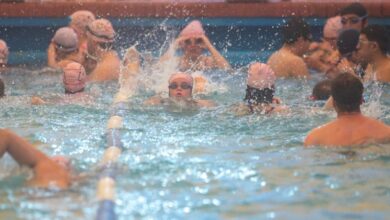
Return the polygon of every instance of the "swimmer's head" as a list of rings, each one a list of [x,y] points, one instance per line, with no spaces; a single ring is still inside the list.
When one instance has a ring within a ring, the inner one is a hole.
[[[109,50],[112,48],[115,38],[115,34],[116,34],[110,21],[106,19],[97,19],[90,23],[87,27],[88,50],[94,50],[98,49],[103,50]]]
[[[324,40],[328,41],[332,46],[334,48],[336,48],[336,44],[338,36],[342,29],[341,21],[341,17],[339,16],[334,16],[336,17],[329,18],[324,26],[323,30],[323,34]]]
[[[67,27],[63,27],[59,29],[58,29],[55,34],[52,40],[52,41],[55,45],[55,46],[58,51],[67,53],[76,51],[78,48],[78,37],[76,33],[72,28]]]
[[[180,44],[180,45],[184,50],[185,52],[195,54],[199,56],[203,51],[202,45],[204,43],[202,38],[205,34],[205,32],[200,21],[196,20],[195,20],[191,22],[180,32],[179,37],[183,38],[183,40]]]
[[[364,91],[363,85],[360,79],[353,75],[349,73],[342,73],[332,80],[331,89],[331,94],[333,98],[334,102],[334,107],[338,113],[343,112],[351,113],[352,112],[360,112],[360,106],[363,101],[363,89]]]
[[[194,38],[203,36],[205,33],[205,32],[200,21],[196,20],[195,20],[191,22],[180,32],[179,37],[188,38]]]
[[[191,98],[192,96],[193,81],[193,77],[189,74],[178,72],[179,73],[172,74],[169,80],[169,97],[176,98]]]
[[[351,4],[344,8],[340,11],[341,21],[342,26],[344,30],[350,29],[354,29],[360,32],[368,23],[367,19],[368,15],[368,13],[365,7],[360,3],[355,2]]]
[[[251,64],[248,70],[247,86],[246,93],[244,100],[248,102],[249,104],[253,104],[272,103],[273,98],[275,89],[275,86],[274,86],[276,78],[274,71],[266,64],[256,62],[258,63]]]
[[[357,55],[359,59],[363,62],[371,62],[374,57],[377,57],[377,54],[382,54],[384,57],[389,51],[390,43],[389,34],[385,27],[377,25],[369,25],[363,29],[361,33],[359,38],[359,42],[357,50]]]
[[[86,29],[89,24],[95,20],[95,16],[92,12],[85,10],[80,10],[75,12],[70,16],[70,18],[71,20],[69,25],[75,30],[79,37],[85,36],[86,34]]]
[[[341,32],[337,40],[337,47],[340,54],[344,57],[350,58],[356,52],[359,41],[359,37],[360,33],[357,31],[353,29],[348,29],[350,30],[345,30]]]
[[[0,98],[4,97],[5,95],[5,85],[2,79],[0,77]]]
[[[0,65],[6,65],[8,61],[8,57],[9,53],[8,47],[5,41],[0,39]]]
[[[72,62],[68,64],[63,69],[63,82],[65,90],[65,94],[66,93],[72,94],[84,91],[85,86],[87,77],[86,78],[86,73],[84,68],[81,64],[74,62]]]
[[[331,91],[331,85],[332,81],[330,80],[324,80],[319,82],[313,87],[311,99],[314,100],[326,100],[330,97]]]
[[[293,17],[284,25],[282,31],[284,39],[284,43],[286,44],[294,47],[298,54],[296,55],[301,55],[305,53],[306,53],[309,48],[312,37],[309,26],[302,18],[297,17]]]

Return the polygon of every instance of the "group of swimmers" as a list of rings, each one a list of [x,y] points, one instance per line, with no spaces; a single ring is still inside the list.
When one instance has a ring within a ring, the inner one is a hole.
[[[313,88],[312,100],[328,100],[327,107],[337,111],[337,119],[310,132],[304,142],[304,146],[353,146],[371,143],[384,143],[390,141],[390,127],[381,122],[362,115],[360,109],[363,99],[363,81],[374,80],[386,83],[390,82],[390,60],[388,56],[389,37],[384,27],[368,24],[368,14],[364,6],[358,3],[354,3],[342,9],[336,17],[329,18],[324,27],[324,36],[320,42],[313,42],[308,24],[301,18],[292,18],[282,27],[283,37],[283,46],[271,55],[267,63],[255,62],[249,65],[244,102],[235,110],[238,115],[249,114],[270,114],[286,111],[287,107],[281,105],[281,100],[274,96],[276,79],[281,77],[310,78],[309,68],[322,73],[324,79]],[[73,95],[82,93],[87,82],[98,82],[118,79],[120,75],[126,79],[136,77],[141,67],[138,51],[134,48],[128,49],[122,62],[112,47],[116,34],[111,22],[103,18],[97,19],[90,11],[77,11],[71,15],[70,27],[64,27],[57,30],[48,48],[48,66],[63,69],[63,83],[66,94]],[[231,66],[212,44],[206,35],[199,21],[193,21],[184,28],[165,54],[159,58],[158,64],[175,59],[177,64],[177,71],[169,77],[168,98],[156,96],[145,101],[144,105],[171,105],[184,104],[196,107],[211,107],[216,104],[210,100],[193,99],[193,92],[202,91],[207,81],[203,76],[192,76],[193,71],[215,69],[230,70]],[[34,184],[40,186],[47,186],[54,183],[59,187],[69,186],[69,177],[63,158],[50,159],[35,149],[25,141],[8,130],[0,129],[0,155],[8,152],[20,163],[33,167],[35,171]],[[4,41],[0,41],[0,64],[7,65],[8,50]],[[4,95],[4,84],[0,81],[0,95]],[[36,97],[32,102],[39,105],[44,101]],[[184,52],[179,56],[175,53],[178,49]]]

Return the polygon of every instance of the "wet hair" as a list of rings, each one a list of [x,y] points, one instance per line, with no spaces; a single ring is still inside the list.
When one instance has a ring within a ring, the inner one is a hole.
[[[380,49],[383,54],[387,54],[389,50],[390,39],[389,38],[387,30],[383,26],[375,25],[369,25],[362,30],[361,33],[365,35],[369,41],[373,41],[377,43]]]
[[[5,91],[5,85],[2,79],[0,79],[0,98],[2,98],[5,94],[4,95]]]
[[[352,54],[352,52],[356,51],[358,43],[359,43],[359,38],[360,34],[359,31],[353,29],[349,29],[341,32],[337,40],[337,46],[338,50],[342,56],[347,56]]]
[[[363,85],[361,81],[355,76],[349,73],[342,73],[332,80],[331,89],[331,94],[333,98],[335,104],[340,112],[359,112],[362,99],[363,91]]]
[[[355,2],[347,6],[342,9],[341,8],[340,14],[341,16],[349,14],[353,14],[359,16],[359,17],[363,17],[368,16],[368,13],[365,7],[360,3]]]
[[[283,26],[282,31],[284,39],[284,43],[291,44],[295,43],[298,39],[300,37],[302,37],[307,40],[311,40],[311,35],[309,26],[302,18],[298,17],[293,17]]]
[[[250,105],[257,104],[268,104],[272,103],[275,90],[274,87],[269,88],[259,89],[247,85],[246,94],[244,100],[245,101]]]
[[[312,91],[312,97],[316,100],[326,100],[330,97],[331,93],[331,87],[332,81],[330,80],[325,80],[318,82],[314,87]]]

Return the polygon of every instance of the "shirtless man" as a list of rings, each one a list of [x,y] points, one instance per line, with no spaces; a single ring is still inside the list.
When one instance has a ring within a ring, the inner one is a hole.
[[[116,51],[112,50],[113,45],[115,36],[115,32],[112,26],[111,22],[105,19],[97,19],[90,23],[87,27],[87,40],[88,48],[87,52],[85,56],[85,61],[83,65],[85,67],[89,80],[99,82],[111,80],[116,80],[119,78],[120,64],[120,60]]]
[[[354,75],[347,73],[341,73],[332,82],[331,91],[333,99],[334,99],[333,104],[337,114],[337,119],[331,122],[314,129],[308,134],[304,142],[304,146],[317,146],[340,147],[346,147],[369,144],[372,143],[384,143],[390,141],[390,126],[387,125],[377,120],[365,116],[361,114],[360,107],[363,101],[363,86],[361,81]]]
[[[5,41],[0,39],[0,68],[4,68],[6,67],[8,62],[8,58],[9,52],[8,47]]]
[[[179,59],[179,64],[178,69],[181,71],[192,71],[212,69],[230,69],[230,65],[227,61],[215,48],[207,37],[200,21],[195,20],[188,24],[182,31],[179,36],[164,55],[161,57],[160,62],[163,62],[172,59],[175,52],[179,49],[183,49],[183,55]],[[210,52],[211,56],[207,56],[203,54],[205,49]]]
[[[388,83],[390,82],[390,59],[387,55],[389,51],[388,47],[390,40],[385,28],[381,26],[375,25],[371,25],[364,28],[361,33],[359,38],[359,42],[357,50],[357,56],[360,61],[365,62],[369,64],[366,70],[365,80],[375,80]]]
[[[28,182],[31,186],[47,188],[50,187],[65,188],[69,187],[71,180],[70,174],[65,168],[58,164],[54,161],[38,150],[22,138],[18,136],[12,132],[5,129],[0,129],[0,157],[2,157],[7,151],[19,164],[28,166],[34,170],[34,177]]]
[[[308,24],[300,18],[293,18],[285,24],[283,28],[284,43],[282,48],[272,54],[268,60],[268,64],[275,73],[277,77],[310,77],[307,66],[302,57],[308,51],[310,44],[311,40],[311,36]]]

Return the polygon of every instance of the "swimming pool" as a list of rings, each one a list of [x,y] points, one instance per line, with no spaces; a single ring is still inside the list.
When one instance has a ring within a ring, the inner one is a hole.
[[[229,111],[232,104],[242,101],[244,94],[245,70],[240,70],[233,74],[213,72],[206,74],[220,90],[215,89],[205,96],[219,103],[216,109],[187,113],[174,113],[158,107],[143,107],[142,102],[153,92],[141,89],[132,99],[124,114],[124,128],[122,132],[125,150],[120,157],[116,188],[116,212],[119,219],[327,219],[386,219],[389,214],[390,190],[389,186],[390,178],[389,171],[390,155],[389,146],[373,146],[358,150],[304,149],[302,145],[304,138],[309,130],[334,118],[335,114],[321,111],[307,98],[318,75],[309,81],[281,80],[277,82],[277,95],[292,109],[290,114],[271,117],[254,115],[242,117],[237,117]],[[48,100],[61,97],[62,90],[60,75],[47,71],[16,69],[4,76],[8,87],[6,92],[9,97],[0,100],[0,127],[8,127],[33,142],[38,143],[43,151],[49,154],[69,155],[78,174],[86,175],[65,192],[53,192],[28,188],[23,185],[26,172],[17,168],[9,156],[0,160],[2,177],[0,181],[0,215],[2,219],[92,219],[96,216],[97,204],[95,190],[99,172],[97,165],[104,151],[105,143],[105,129],[113,96],[119,87],[114,82],[101,85],[89,85],[87,91],[95,97],[95,103],[59,105],[29,106],[30,95],[40,95]],[[366,102],[363,111],[390,124],[389,86],[367,85]]]

